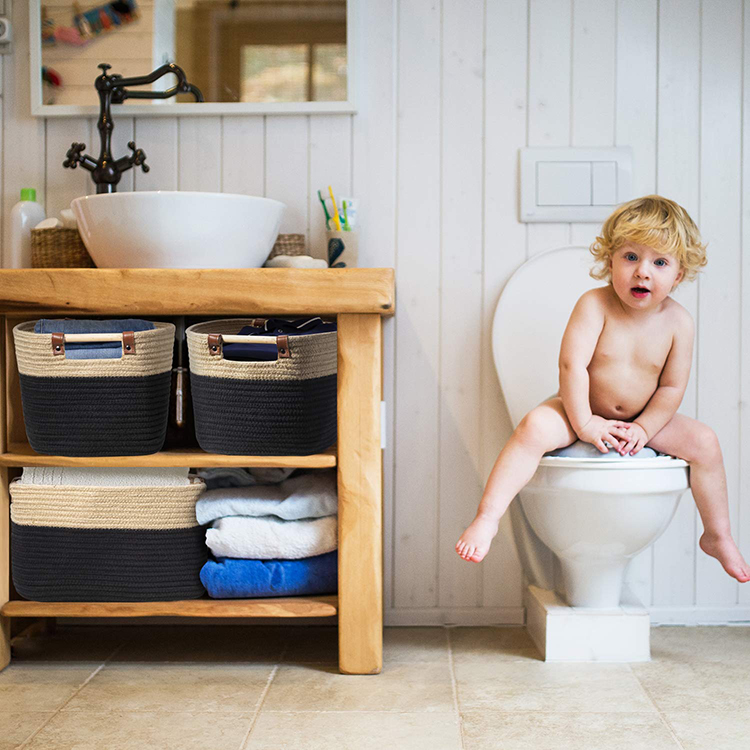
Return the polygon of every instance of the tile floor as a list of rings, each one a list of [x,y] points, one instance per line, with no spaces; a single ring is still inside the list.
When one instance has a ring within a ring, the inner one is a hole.
[[[342,676],[336,669],[336,631],[334,627],[187,626],[63,626],[55,635],[16,639],[13,664],[0,675],[0,749],[193,750],[370,749],[486,750],[748,750],[750,746],[750,627],[656,628],[652,631],[652,662],[640,664],[544,664],[522,628],[386,628],[383,672],[376,676]]]

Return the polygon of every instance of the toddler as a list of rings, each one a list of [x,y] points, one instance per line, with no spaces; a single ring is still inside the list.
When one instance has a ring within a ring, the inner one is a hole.
[[[590,274],[610,284],[588,291],[577,302],[563,335],[559,359],[559,394],[543,402],[524,417],[501,452],[491,472],[475,518],[456,543],[456,551],[466,561],[481,562],[497,532],[499,520],[514,497],[533,476],[543,454],[581,440],[592,444],[604,454],[611,447],[622,455],[635,455],[645,446],[690,462],[690,486],[705,530],[698,543],[703,551],[719,560],[727,573],[742,583],[750,580],[750,569],[731,536],[725,471],[718,439],[710,427],[677,412],[687,385],[692,359],[694,324],[688,311],[668,295],[686,278],[692,280],[706,261],[699,231],[685,209],[672,201],[653,194],[621,205],[606,221],[591,250],[598,265]]]

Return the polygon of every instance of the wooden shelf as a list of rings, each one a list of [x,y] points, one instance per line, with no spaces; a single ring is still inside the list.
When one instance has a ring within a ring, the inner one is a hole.
[[[218,316],[248,315],[336,315],[344,313],[374,313],[383,316],[394,315],[394,268],[313,269],[282,268],[249,269],[0,269],[0,313],[15,315],[119,315],[127,312],[129,317],[181,315]]]
[[[138,617],[161,616],[210,617],[319,617],[333,616],[338,613],[338,597],[334,595],[257,599],[205,599],[159,602],[40,602],[21,600],[8,601],[0,610],[0,614],[7,617]]]
[[[198,449],[175,449],[142,456],[71,457],[42,455],[33,451],[28,444],[10,444],[8,452],[0,454],[0,466],[18,467],[29,466],[143,467],[276,467],[321,468],[335,467],[337,463],[337,448],[333,446],[322,453],[304,456],[256,456],[211,454]]]

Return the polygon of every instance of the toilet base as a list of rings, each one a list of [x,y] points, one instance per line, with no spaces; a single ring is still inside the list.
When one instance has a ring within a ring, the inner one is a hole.
[[[568,606],[555,592],[529,585],[524,595],[524,605],[526,609],[526,628],[545,661],[610,662],[637,662],[650,661],[650,615],[628,588],[624,586],[619,607],[609,609],[585,609]]]

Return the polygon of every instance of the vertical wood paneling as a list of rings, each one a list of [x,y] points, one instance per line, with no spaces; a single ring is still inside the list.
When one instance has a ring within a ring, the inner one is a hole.
[[[438,598],[441,607],[472,607],[481,605],[482,570],[476,565],[460,559],[453,548],[459,535],[472,519],[481,496],[483,485],[479,464],[480,432],[480,380],[481,360],[486,348],[481,346],[483,229],[482,220],[483,192],[483,68],[484,0],[443,0],[442,75],[442,126],[441,130],[442,174],[440,338],[439,344],[440,390],[438,449],[438,499],[440,519],[438,557],[440,574]]]
[[[529,63],[528,86],[529,93],[528,146],[568,146],[570,141],[571,109],[571,0],[529,0]],[[569,226],[565,224],[540,223],[527,225],[528,237],[527,253],[529,257],[547,249],[563,246],[569,243]]]
[[[741,177],[742,14],[741,0],[721,0],[702,7],[701,64],[701,157],[700,182],[701,230],[709,245],[707,251],[709,262],[699,288],[699,326],[697,417],[714,428],[721,442],[727,477],[731,525],[736,532],[739,512],[738,481],[740,456],[739,451],[740,349],[741,283],[739,271],[742,259],[740,243]],[[697,561],[696,605],[735,605],[737,598],[737,582],[726,574],[718,562],[700,552]]]
[[[744,122],[739,108],[750,73],[741,76],[742,47],[750,37],[750,13],[742,39],[743,0],[603,0],[466,0],[387,1],[357,5],[355,42],[357,115],[130,118],[117,114],[113,150],[119,157],[132,139],[147,152],[150,173],[130,171],[119,189],[218,190],[271,196],[288,204],[281,231],[307,233],[314,253],[324,232],[315,189],[329,184],[360,199],[360,265],[396,267],[399,312],[384,328],[384,397],[388,403],[385,461],[385,610],[403,610],[402,622],[460,621],[520,605],[522,576],[506,516],[489,558],[479,567],[461,562],[453,551],[454,539],[473,514],[486,477],[511,430],[491,356],[491,324],[497,298],[508,277],[528,255],[571,242],[589,244],[593,225],[522,225],[517,220],[518,147],[629,144],[634,151],[634,195],[659,192],[682,203],[699,224],[709,245],[709,265],[699,284],[686,285],[675,295],[696,317],[698,333],[694,367],[682,411],[713,425],[721,438],[729,476],[733,528],[746,556],[750,559],[750,265],[739,250],[750,238],[750,212],[740,171],[749,176]],[[0,229],[4,251],[8,241],[8,215],[21,187],[36,187],[53,215],[78,195],[94,191],[89,173],[61,168],[70,141],[86,141],[89,153],[99,153],[94,119],[41,119],[29,117],[28,58],[17,53],[0,59],[0,147],[3,196]],[[731,614],[738,590],[714,561],[696,551],[696,514],[689,494],[663,537],[631,566],[628,578],[640,597],[660,609],[716,606]],[[12,15],[18,40],[26,37],[29,4],[15,2]],[[739,603],[750,607],[750,587],[739,587]]]
[[[309,118],[305,116],[267,116],[266,121],[266,159],[265,163],[266,185],[266,196],[284,202],[287,207],[283,216],[280,229],[280,233],[306,233],[308,225],[309,171],[308,147],[309,137]]]
[[[616,24],[615,0],[573,0],[573,23],[571,97],[571,124],[570,145],[585,147],[614,145]],[[600,227],[597,223],[577,223],[570,226],[570,242],[575,245],[588,246],[593,242]]]
[[[517,219],[517,188],[518,150],[526,145],[527,104],[527,68],[528,10],[526,4],[512,0],[486,3],[485,116],[483,269],[480,444],[479,448],[481,479],[485,483],[500,451],[512,432],[512,425],[500,391],[491,348],[492,324],[499,294],[510,276],[525,260],[526,229]],[[482,604],[486,607],[517,607],[522,605],[521,572],[508,513],[501,520],[500,528],[490,553],[482,564]]]
[[[394,236],[396,221],[396,122],[395,81],[397,25],[397,0],[382,0],[378,3],[359,3],[355,17],[355,96],[357,115],[352,120],[352,194],[360,201],[359,262],[362,267],[396,267],[396,250]],[[386,403],[384,466],[384,598],[386,609],[392,607],[394,567],[393,563],[394,515],[393,477],[395,461],[394,439],[395,335],[395,321],[391,317],[383,323],[383,398]]]
[[[742,103],[743,108],[742,129],[742,180],[741,247],[742,251],[740,267],[741,280],[740,397],[740,476],[739,489],[740,503],[738,525],[735,537],[746,560],[750,560],[750,258],[747,253],[750,246],[750,160],[747,156],[750,152],[750,2],[743,0],[743,80]],[[739,604],[746,606],[750,605],[750,587],[744,585],[739,587]]]
[[[347,115],[330,115],[310,118],[309,158],[310,184],[308,200],[308,223],[307,232],[310,254],[318,258],[327,259],[325,216],[316,191],[320,189],[323,196],[327,197],[327,185],[331,186],[336,197],[339,212],[343,217],[342,195],[351,197],[351,118]],[[335,229],[333,221],[331,221],[331,229]]]
[[[3,244],[2,251],[3,265],[6,265],[10,235],[8,217],[13,206],[19,199],[21,189],[25,187],[36,188],[38,195],[43,197],[45,190],[45,161],[46,157],[44,121],[30,116],[29,72],[29,56],[17,53],[5,57],[3,67],[3,147],[2,156],[3,188],[2,212],[5,219],[3,226]],[[28,3],[14,2],[11,7],[15,34],[21,39],[28,26]]]
[[[441,4],[425,1],[399,4],[397,122],[398,145],[396,238],[398,249],[396,272],[399,313],[396,317],[396,365],[399,373],[396,382],[395,449],[398,456],[393,484],[396,500],[394,566],[405,575],[396,576],[394,596],[395,607],[435,607],[437,603],[439,517],[438,512],[438,461],[437,448],[439,395],[440,287],[441,218],[440,189],[441,169],[440,108]]]
[[[660,0],[657,159],[657,191],[681,204],[700,226],[699,180],[700,158],[700,72],[699,65],[700,37],[700,0]],[[696,544],[696,514],[692,496],[689,492],[684,495],[673,521],[654,546],[653,604],[660,606],[688,606],[694,603]],[[680,411],[692,417],[696,416],[697,355],[702,342],[697,340],[690,379]],[[673,296],[690,311],[698,326],[698,305],[697,294],[699,282],[683,284]]]
[[[48,217],[57,217],[62,209],[69,208],[72,200],[90,192],[93,187],[91,173],[79,166],[74,169],[62,168],[67,152],[73,142],[81,142],[86,144],[86,153],[96,158],[99,152],[99,141],[91,141],[89,134],[89,121],[85,118],[51,119],[46,121],[46,150],[45,157],[46,185],[43,191],[37,190],[39,200],[43,203]]]
[[[217,117],[179,117],[178,122],[179,143],[178,162],[178,179],[179,191],[196,191],[217,192],[221,190],[221,119]]]
[[[265,118],[249,116],[222,117],[222,162],[221,185],[222,192],[259,196],[264,196],[265,186]]]
[[[634,161],[633,188],[634,197],[652,194],[656,191],[656,153],[657,47],[657,0],[634,0],[626,3],[618,3],[616,50],[616,90],[617,94],[615,127],[616,137],[615,145],[632,147]],[[627,573],[627,582],[633,591],[646,606],[652,602],[653,545],[632,560]]]
[[[178,153],[180,144],[177,118],[168,117],[138,118],[134,126],[136,145],[146,152],[150,172],[146,173],[139,169],[134,176],[134,185],[136,190],[178,190],[179,178]]]

